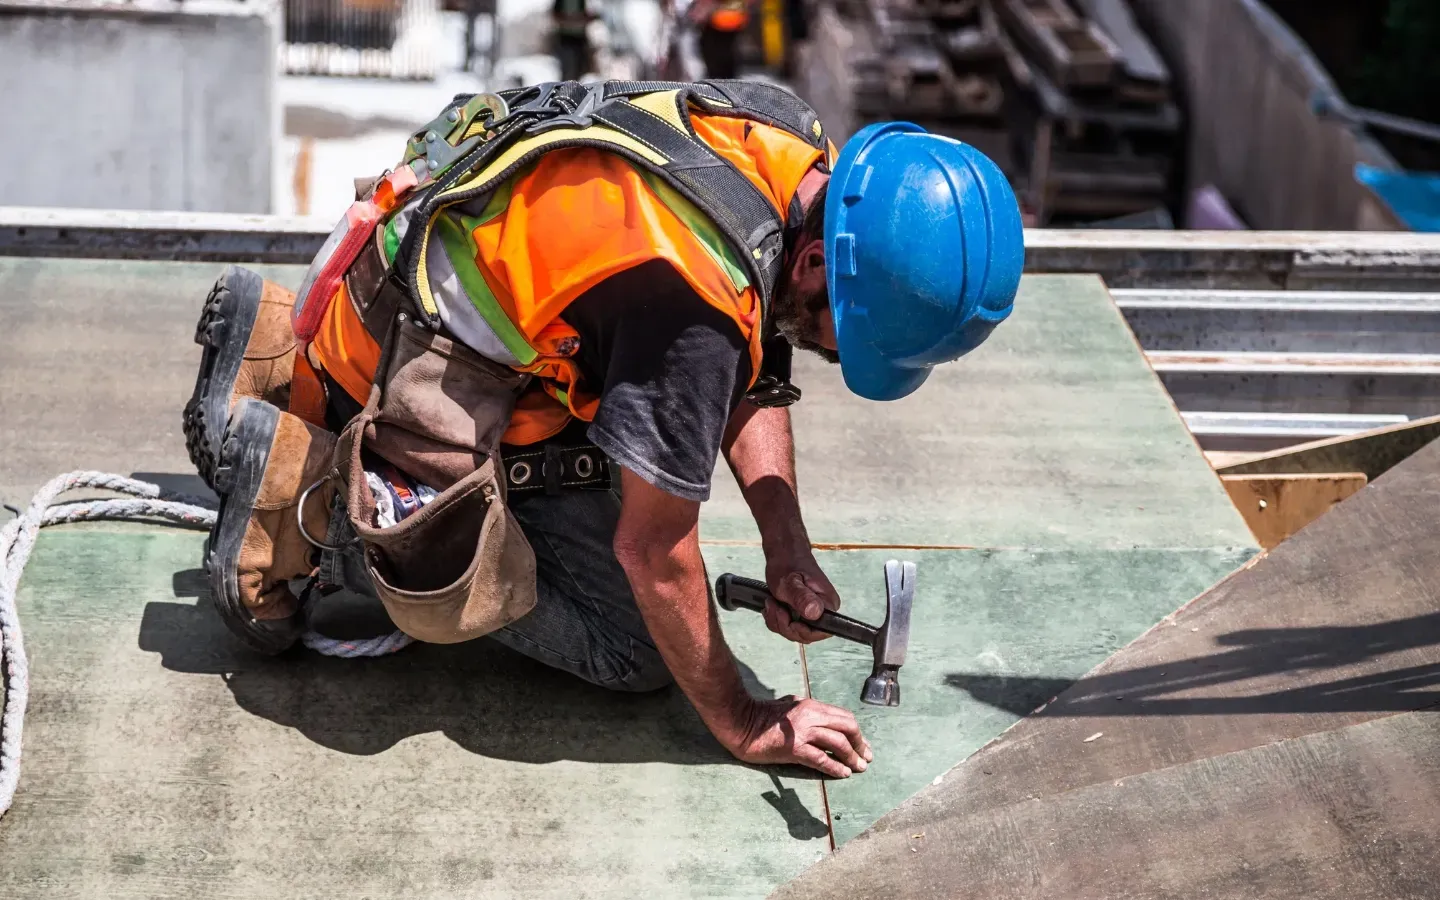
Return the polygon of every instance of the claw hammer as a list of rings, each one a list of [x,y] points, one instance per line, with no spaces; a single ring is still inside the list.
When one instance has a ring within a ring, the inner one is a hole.
[[[892,707],[900,705],[899,669],[905,661],[916,577],[916,563],[891,560],[885,563],[887,613],[884,622],[878,627],[827,609],[814,621],[796,619],[807,626],[872,648],[874,664],[871,675],[865,680],[860,699],[865,704]],[[715,591],[718,604],[729,611],[744,608],[763,613],[767,600],[775,599],[764,582],[731,574],[723,574],[716,582]]]

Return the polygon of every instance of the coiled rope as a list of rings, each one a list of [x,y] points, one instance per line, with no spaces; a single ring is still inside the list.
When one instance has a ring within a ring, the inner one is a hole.
[[[103,520],[130,520],[167,523],[207,530],[214,525],[216,514],[203,500],[162,490],[158,485],[114,474],[92,471],[76,471],[55,477],[36,492],[27,508],[0,527],[0,675],[3,679],[3,701],[0,705],[0,817],[10,808],[18,785],[24,717],[28,701],[29,673],[17,607],[18,585],[42,527],[58,524]],[[382,637],[360,641],[335,640],[313,632],[304,633],[302,641],[305,647],[324,655],[347,658],[374,657],[396,652],[413,641],[400,631]],[[129,495],[128,497],[56,503],[58,496],[75,489],[101,489]]]

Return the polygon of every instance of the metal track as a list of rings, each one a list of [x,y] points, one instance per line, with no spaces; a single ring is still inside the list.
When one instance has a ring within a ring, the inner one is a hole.
[[[1147,355],[1181,411],[1264,412],[1425,416],[1440,412],[1440,357],[1429,355],[1294,354],[1260,353],[1197,354],[1162,351]]]
[[[1207,451],[1222,451],[1255,453],[1278,449],[1300,442],[1316,440],[1404,423],[1410,419],[1403,415],[1347,415],[1223,412],[1186,412],[1181,414],[1193,435]]]
[[[1361,232],[1209,232],[1033,229],[1025,232],[1027,273],[1095,273],[1113,288],[1175,288],[1440,291],[1440,234]],[[73,257],[112,259],[163,259],[265,263],[308,263],[335,223],[290,217],[191,213],[0,207],[0,256]]]

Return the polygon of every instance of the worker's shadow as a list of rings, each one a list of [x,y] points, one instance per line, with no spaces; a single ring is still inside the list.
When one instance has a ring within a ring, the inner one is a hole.
[[[1440,709],[1440,652],[1440,616],[1440,612],[1363,625],[1240,630],[1216,636],[1214,653],[1070,679],[1041,676],[1002,676],[980,673],[955,672],[944,675],[944,682],[979,701],[1022,716],[1047,703],[1040,717],[1179,716],[1366,713]],[[1241,691],[1229,685],[1250,685]]]
[[[140,649],[161,654],[162,664],[173,671],[221,676],[241,709],[296,730],[327,748],[360,756],[379,753],[414,735],[440,731],[467,750],[487,756],[537,764],[565,759],[601,762],[735,763],[732,757],[711,737],[684,696],[674,687],[643,694],[612,692],[583,682],[484,639],[448,646],[416,644],[392,656],[361,660],[334,659],[298,649],[272,659],[247,651],[228,631],[211,605],[203,573],[193,570],[175,573],[176,596],[198,598],[198,603],[156,602],[146,605],[140,631]],[[776,696],[742,664],[742,672],[752,692],[761,697]]]

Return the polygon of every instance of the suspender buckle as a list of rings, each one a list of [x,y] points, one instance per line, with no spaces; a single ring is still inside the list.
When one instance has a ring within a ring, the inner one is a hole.
[[[593,113],[607,102],[605,98],[605,84],[601,82],[587,86],[584,95],[576,106],[573,112],[558,114],[540,121],[530,127],[528,131],[533,134],[559,128],[568,128],[581,129],[590,127],[594,124]]]

